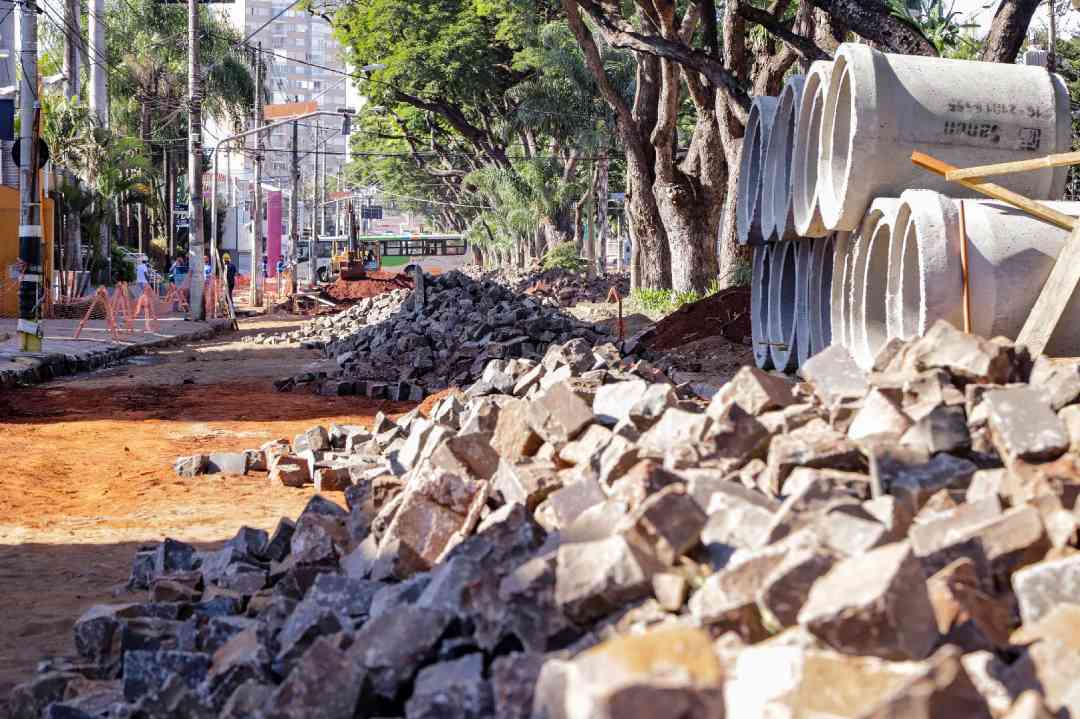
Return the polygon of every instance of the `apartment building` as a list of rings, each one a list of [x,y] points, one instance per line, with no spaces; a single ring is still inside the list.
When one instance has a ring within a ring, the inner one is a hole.
[[[290,5],[290,0],[238,0],[230,5],[218,6],[228,21],[252,43],[261,42],[267,67],[266,86],[272,103],[316,101],[322,109],[334,111],[346,106],[349,78],[342,74],[346,69],[340,46],[333,37],[330,26],[325,20]],[[345,163],[346,139],[340,133],[340,125],[328,118],[319,123],[312,121],[303,123],[299,130],[299,154],[308,156],[302,161],[302,174],[308,179],[313,169],[313,155],[308,155],[317,144],[324,153],[326,178],[338,175]],[[292,133],[291,127],[281,127],[269,133],[266,142],[267,152],[263,170],[267,182],[287,183],[290,174]],[[233,176],[247,180],[251,177],[252,160],[235,154],[231,160]]]

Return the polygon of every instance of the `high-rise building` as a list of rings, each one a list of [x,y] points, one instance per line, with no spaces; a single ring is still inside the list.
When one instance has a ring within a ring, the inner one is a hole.
[[[347,73],[341,47],[333,37],[330,25],[323,19],[291,5],[292,0],[238,0],[230,4],[213,6],[250,44],[261,43],[266,71],[264,86],[272,104],[316,102],[319,109],[334,112],[347,106],[347,88],[352,79]],[[316,148],[318,148],[318,176],[331,190],[339,187],[334,179],[340,175],[346,163],[347,138],[341,134],[341,121],[330,117],[322,117],[299,122],[297,142],[301,173],[300,224],[302,236],[311,225],[316,171]],[[246,143],[247,151],[223,151],[218,158],[219,198],[235,190],[242,217],[249,217],[251,182],[254,176],[253,152],[256,140],[252,136]],[[291,177],[293,132],[291,124],[266,132],[263,171],[264,189],[278,188],[286,197],[291,191]],[[240,268],[250,267],[251,242],[244,224],[227,215],[221,247],[233,250],[240,258]],[[280,228],[269,228],[265,202],[261,233],[263,237],[281,236],[283,253],[293,252],[289,242],[288,212],[283,214]],[[209,120],[205,125],[209,147],[234,131]],[[208,192],[212,183],[203,183]]]
[[[321,109],[333,111],[346,106],[348,77],[340,44],[333,38],[331,27],[324,19],[290,5],[290,0],[238,0],[231,4],[218,6],[232,26],[252,43],[261,42],[267,69],[265,85],[272,103],[316,101]],[[317,141],[326,161],[325,172],[327,179],[336,176],[345,164],[346,140],[340,133],[340,125],[330,117],[319,121],[305,121],[299,129],[299,145],[306,184],[313,169],[313,151]],[[290,175],[292,132],[290,127],[280,127],[269,133],[266,139],[267,153],[263,171],[266,182],[286,184]],[[249,178],[252,165],[250,157],[242,159],[234,155],[232,161],[234,176]]]

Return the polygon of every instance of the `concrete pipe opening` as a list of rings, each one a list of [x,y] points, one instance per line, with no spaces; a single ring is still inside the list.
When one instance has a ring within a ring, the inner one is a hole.
[[[831,344],[845,345],[846,321],[844,295],[847,267],[851,250],[851,233],[842,232],[834,234],[833,257],[831,284],[829,290],[829,303]]]
[[[794,225],[792,208],[791,173],[798,114],[805,81],[804,75],[796,75],[787,81],[779,97],[765,160],[765,174],[763,186],[763,234],[773,235],[776,241],[793,240],[799,237]]]
[[[910,339],[911,335],[905,334],[902,290],[903,254],[906,246],[905,235],[907,231],[910,217],[910,206],[902,201],[897,209],[889,247],[888,274],[886,285],[886,330],[888,338]]]
[[[769,290],[771,245],[759,245],[754,247],[753,254],[751,294],[751,317],[753,349],[756,367],[767,371],[773,367],[769,350],[767,329],[769,309],[768,302],[770,294]]]
[[[797,242],[776,243],[770,258],[771,270],[770,274],[769,329],[768,336],[772,362],[775,368],[784,372],[791,372],[797,369],[797,319],[796,314],[797,296]]]
[[[796,356],[795,360],[796,368],[806,362],[811,355],[811,321],[812,296],[814,292],[815,276],[813,270],[813,239],[801,239],[793,242],[795,249],[796,296],[795,317]]]
[[[874,201],[865,216],[853,240],[845,286],[846,316],[846,344],[855,360],[863,367],[869,367],[873,359],[867,356],[863,344],[864,305],[862,299],[864,288],[864,279],[869,258],[870,245],[879,226],[886,223],[893,226],[896,212],[901,200],[894,198],[881,198]]]
[[[821,237],[828,234],[820,214],[818,198],[818,158],[820,147],[821,122],[826,100],[826,94],[834,63],[825,61],[815,61],[806,77],[799,105],[791,173],[793,219],[797,234],[806,237]]]
[[[1021,211],[1001,202],[964,200],[967,233],[973,333],[988,337],[1001,336],[1015,339],[1031,311],[1068,236],[1068,232],[1035,219]],[[937,319],[946,319],[959,328],[963,325],[960,262],[959,203],[934,192],[912,192],[901,197],[910,207],[901,279],[905,314],[916,320],[914,331],[920,335]],[[1080,314],[1080,293],[1074,293],[1045,351],[1050,356],[1080,356],[1080,322],[1074,321]],[[1073,217],[1080,216],[1080,202],[1051,202],[1046,205]]]
[[[763,228],[761,212],[762,206],[763,162],[776,110],[777,98],[763,96],[754,98],[747,122],[740,161],[740,171],[737,193],[736,222],[737,238],[740,244],[759,244],[769,239]]]
[[[891,222],[887,220],[878,224],[868,245],[865,269],[861,279],[861,300],[863,321],[859,329],[858,351],[867,366],[871,366],[888,339],[887,318],[887,293],[889,252],[893,227]]]
[[[897,197],[907,188],[926,188],[970,198],[974,193],[911,164],[910,155],[915,149],[952,164],[966,166],[1029,159],[1070,148],[1071,122],[1068,93],[1061,78],[1036,67],[881,53],[863,45],[845,43],[837,50],[824,111],[819,159],[819,198],[824,225],[833,230],[854,230],[866,208],[875,197]],[[1063,192],[1066,173],[1058,168],[1001,176],[998,183],[1033,199],[1053,199]]]
[[[833,256],[836,238],[831,235],[826,237],[809,240],[812,244],[809,297],[810,345],[810,356],[816,355],[831,344],[831,320],[832,314],[830,305],[832,292]]]
[[[851,164],[854,90],[851,74],[844,58],[837,58],[832,75],[822,129],[822,152],[819,156],[819,201],[824,225],[830,229],[854,230],[856,225],[841,227],[843,206],[842,199],[846,196]]]
[[[899,337],[908,339],[922,335],[935,320],[944,318],[957,327],[963,326],[962,301],[962,282],[960,256],[959,212],[955,203],[940,193],[924,190],[910,190],[901,195],[897,216],[905,222],[903,227],[895,225],[896,240],[901,244],[890,253],[899,259],[899,266],[892,269],[898,276],[897,297],[892,306],[894,327],[899,327]]]

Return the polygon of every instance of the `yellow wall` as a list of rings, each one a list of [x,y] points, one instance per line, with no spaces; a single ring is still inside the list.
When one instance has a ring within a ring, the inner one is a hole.
[[[0,317],[18,317],[18,283],[10,277],[9,269],[18,259],[19,252],[18,231],[18,212],[19,194],[18,189],[7,186],[0,186]],[[53,236],[53,201],[46,198],[42,211],[45,276],[47,282],[51,282],[52,272]]]

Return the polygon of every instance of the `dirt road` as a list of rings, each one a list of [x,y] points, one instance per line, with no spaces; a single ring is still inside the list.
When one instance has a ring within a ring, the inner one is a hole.
[[[290,437],[315,424],[368,423],[377,411],[404,412],[411,405],[274,392],[271,380],[319,365],[318,353],[297,348],[240,343],[243,334],[296,327],[297,319],[278,319],[244,323],[241,332],[192,346],[169,349],[137,359],[137,363],[0,395],[0,594],[6,621],[0,623],[0,711],[12,685],[29,677],[42,655],[72,654],[71,623],[84,609],[99,602],[124,600],[123,588],[136,547],[168,536],[205,545],[229,539],[242,524],[271,530],[281,516],[296,517],[313,491],[269,486],[264,477],[178,479],[170,467],[175,457],[204,451],[242,449],[279,437]],[[329,495],[343,503],[341,494]]]

